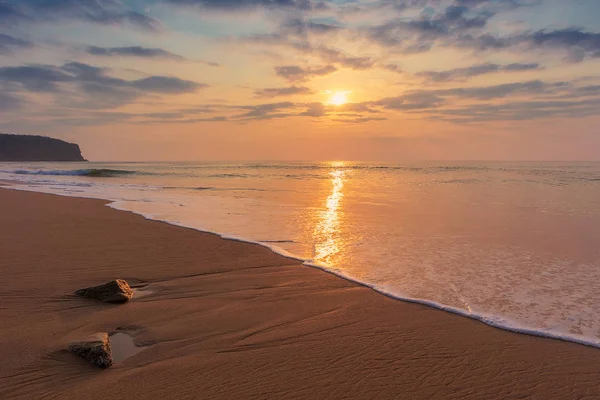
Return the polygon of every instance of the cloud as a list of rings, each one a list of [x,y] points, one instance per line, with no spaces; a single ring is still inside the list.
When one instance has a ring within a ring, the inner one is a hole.
[[[15,4],[12,4],[8,2],[2,2],[0,5],[0,21],[7,22],[15,21],[26,18],[20,11]]]
[[[23,103],[22,99],[8,93],[0,92],[0,113],[11,112],[18,109],[22,107]]]
[[[373,121],[380,121],[387,120],[387,118],[383,117],[357,117],[353,118],[336,118],[332,121],[344,123],[359,124],[365,123]]]
[[[309,118],[315,121],[333,121],[349,124],[360,124],[388,119],[392,113],[419,114],[421,119],[441,120],[453,123],[473,123],[477,122],[522,120],[557,117],[568,118],[595,115],[600,105],[600,85],[594,83],[578,87],[575,82],[548,82],[535,80],[486,86],[456,87],[445,89],[425,89],[408,91],[398,96],[358,103],[348,103],[340,106],[328,105],[320,102],[298,103],[289,101],[247,105],[234,105],[215,103],[175,110],[165,105],[165,110],[140,114],[121,112],[99,112],[97,107],[84,109],[74,118],[68,107],[62,109],[63,116],[52,111],[61,123],[75,125],[105,124],[117,121],[138,124],[178,123],[185,124],[204,122],[231,122],[244,123],[289,118]],[[123,88],[117,85],[101,85],[91,80],[84,85],[94,85],[87,94],[94,97],[96,101],[113,101],[115,96],[121,96]],[[56,69],[64,69],[70,74],[78,70],[80,75],[91,78],[104,71],[96,67],[83,65],[70,65]],[[151,84],[137,80],[127,82],[137,82],[141,89],[164,92],[162,80],[150,80]],[[126,89],[125,95],[132,93]],[[73,92],[68,92],[69,98]]]
[[[388,98],[375,102],[375,105],[391,110],[399,110],[410,113],[428,114],[431,119],[441,119],[456,123],[495,121],[528,120],[543,118],[570,118],[596,115],[600,105],[600,85],[577,86],[572,82],[548,82],[536,80],[534,81],[518,82],[488,86],[431,90],[416,90],[394,98]],[[487,100],[482,102],[476,100]]]
[[[381,110],[375,109],[373,103],[349,103],[337,106],[324,104],[320,102],[303,103],[283,102],[245,106],[233,106],[232,108],[237,109],[248,110],[247,112],[233,117],[234,120],[246,121],[257,120],[267,120],[294,117],[307,117],[315,119],[327,117],[328,118],[344,119],[348,124],[353,119],[358,123],[368,122],[370,120],[379,120],[385,117],[373,117],[372,114],[380,114]]]
[[[443,82],[455,80],[464,80],[469,78],[492,73],[505,72],[519,72],[537,70],[542,67],[536,63],[515,63],[504,65],[489,63],[485,63],[463,68],[458,68],[441,71],[422,71],[417,73],[416,76],[421,77],[427,80],[435,82]]]
[[[320,36],[339,32],[344,29],[338,25],[320,22],[308,21],[297,17],[295,18],[290,18],[283,22],[279,29],[281,34],[287,36],[294,36],[303,38],[307,38],[313,35]]]
[[[397,110],[413,110],[436,109],[447,104],[450,97],[472,100],[485,100],[500,99],[512,96],[525,95],[554,94],[556,90],[561,90],[568,87],[568,84],[561,82],[546,82],[538,80],[517,82],[487,86],[469,87],[459,87],[447,89],[419,90],[410,91],[402,95],[394,97],[388,97],[373,103],[386,109]]]
[[[373,105],[382,107],[389,110],[409,110],[428,109],[437,108],[445,103],[445,99],[441,97],[434,92],[420,91],[409,93],[400,96],[384,98],[373,103]]]
[[[369,8],[393,10],[397,12],[402,13],[408,10],[418,10],[427,15],[435,14],[436,8],[444,2],[437,0],[382,0],[369,3],[365,6],[354,7],[354,12],[363,12]],[[488,12],[496,12],[508,10],[513,10],[517,8],[529,6],[537,4],[540,0],[454,0],[451,5],[452,8],[462,7],[483,9]]]
[[[314,93],[311,89],[301,86],[290,86],[292,87],[276,88],[267,88],[256,90],[254,93],[256,97],[265,97],[269,98],[281,96],[305,95],[309,95]]]
[[[111,47],[88,46],[83,50],[88,54],[100,57],[133,57],[145,59],[159,59],[175,61],[186,61],[200,63],[215,67],[219,67],[222,65],[214,61],[195,60],[191,60],[179,55],[160,48],[150,48],[139,46]]]
[[[396,73],[401,74],[404,72],[402,68],[398,65],[394,64],[383,64],[385,65],[381,65],[381,68],[388,71]]]
[[[108,57],[128,57],[151,58],[155,58],[179,61],[185,61],[186,58],[163,49],[157,48],[148,48],[140,46],[117,47],[105,48],[107,47],[89,46],[84,50],[90,55]]]
[[[36,65],[26,65],[28,66],[8,67],[0,67],[0,83],[14,87],[14,85],[21,85],[23,89],[33,92],[49,92],[58,90],[58,83],[71,81],[72,77],[66,72],[58,68],[52,66]]]
[[[555,89],[559,89],[567,85],[565,82],[556,82],[550,83],[539,80],[532,80],[523,82],[515,82],[495,85],[479,87],[458,88],[434,91],[436,94],[443,95],[454,96],[464,98],[483,100],[502,98],[512,95],[549,93]]]
[[[591,85],[579,87],[567,82],[547,82],[536,80],[487,86],[471,87],[458,87],[447,89],[417,90],[407,92],[399,96],[385,98],[368,104],[374,107],[380,107],[386,110],[425,114],[431,119],[440,119],[455,123],[521,120],[558,117],[568,118],[595,115],[600,105],[600,85]]]
[[[291,82],[301,82],[306,81],[315,77],[321,76],[325,76],[333,73],[337,71],[337,68],[331,65],[302,67],[300,66],[293,65],[289,66],[281,66],[275,67],[276,75]]]
[[[588,100],[552,100],[534,100],[490,105],[486,104],[472,104],[461,107],[456,107],[438,110],[431,116],[433,118],[459,124],[496,121],[513,121],[532,120],[544,118],[580,118],[595,115],[600,107],[600,99]]]
[[[213,116],[215,117],[197,118],[185,118],[173,120],[167,120],[159,118],[155,119],[150,119],[137,121],[136,123],[141,124],[174,124],[172,123],[181,124],[191,124],[205,122],[225,122],[229,121],[229,118],[225,116]]]
[[[326,3],[322,1],[302,0],[163,0],[167,3],[186,6],[196,6],[208,9],[223,10],[228,11],[245,10],[257,8],[295,10],[300,10],[305,11],[319,9],[327,9]]]
[[[482,49],[488,47],[505,48],[515,41],[519,43],[523,41],[522,37],[498,37],[485,32],[491,20],[502,12],[536,4],[538,0],[382,0],[364,3],[355,1],[329,2],[330,6],[338,11],[340,16],[349,8],[385,10],[393,19],[373,25],[372,20],[363,25],[353,24],[342,26],[334,16],[319,20],[307,19],[305,14],[285,18],[275,32],[245,35],[237,40],[242,42],[287,47],[302,53],[318,57],[327,64],[359,70],[378,68],[386,69],[392,72],[401,72],[398,67],[370,55],[353,56],[330,46],[331,40],[324,44],[323,37],[330,39],[330,34],[344,33],[344,39],[351,41],[363,40],[387,48],[392,48],[395,53],[412,54],[432,51],[436,46]],[[416,16],[399,16],[386,10],[390,8],[401,13],[409,9],[422,11]],[[234,8],[238,7],[240,2],[234,1]],[[376,14],[380,19],[382,14]]]
[[[21,39],[5,34],[0,33],[0,55],[12,54],[19,50],[34,48],[34,44],[30,41]]]
[[[373,67],[378,63],[372,57],[366,56],[357,57],[351,56],[340,50],[323,45],[314,45],[305,40],[300,41],[294,40],[281,33],[272,33],[268,34],[256,34],[237,38],[237,41],[246,44],[257,44],[271,46],[278,46],[290,48],[303,54],[309,54],[319,58],[326,63],[335,64],[345,67],[357,70],[365,70]]]
[[[329,106],[329,111],[340,113],[379,113],[380,111],[372,108],[370,103],[345,103],[345,104],[334,106]]]
[[[326,62],[335,63],[345,67],[357,70],[364,70],[372,68],[377,63],[372,58],[367,56],[359,57],[352,57],[339,50],[323,46],[319,46],[311,49],[311,52],[319,57]]]
[[[200,84],[195,82],[174,77],[160,76],[151,76],[149,77],[128,82],[129,86],[142,91],[147,92],[170,94],[177,94],[194,92],[201,88],[209,86],[205,84]]]
[[[307,109],[299,114],[299,116],[304,116],[316,118],[320,117],[325,116],[327,111],[327,107],[323,104],[319,102],[313,102],[315,103],[310,103],[306,105]]]
[[[488,12],[478,12],[472,16],[469,7],[464,5],[450,5],[441,12],[433,15],[423,14],[418,18],[410,19],[400,18],[364,29],[364,35],[370,41],[385,47],[394,47],[407,52],[413,52],[417,49],[429,50],[435,41],[459,34],[464,34],[472,30],[479,30],[485,27],[489,21],[495,14]]]
[[[247,110],[246,112],[235,116],[234,118],[241,120],[265,120],[288,117],[295,114],[288,112],[282,112],[282,110],[289,110],[295,108],[297,104],[290,102],[279,102],[277,103],[269,103],[257,105],[245,106],[237,106],[238,109]]]
[[[55,95],[61,104],[76,108],[89,107],[101,109],[114,107],[134,102],[137,98],[143,95],[163,94],[170,95],[194,92],[207,86],[206,84],[165,76],[151,76],[139,79],[129,80],[113,77],[107,74],[110,70],[83,63],[71,62],[61,66],[45,65],[31,65],[0,67],[0,88],[6,93],[11,93],[15,94],[25,92]]]
[[[160,112],[154,112],[140,113],[120,111],[108,111],[93,109],[80,109],[75,116],[64,109],[54,109],[42,114],[43,117],[50,118],[50,123],[59,123],[60,125],[81,126],[98,126],[119,123],[126,123],[139,125],[148,124],[189,124],[203,122],[224,122],[228,120],[228,116],[221,116],[217,115],[211,116],[203,114],[215,113],[215,110],[212,105],[197,107],[192,107]]]
[[[247,110],[245,113],[233,116],[230,120],[236,120],[245,122],[256,120],[268,120],[295,117],[307,117],[315,119],[327,117],[331,117],[335,119],[344,119],[347,124],[353,120],[357,123],[363,123],[372,120],[377,120],[384,119],[384,117],[372,117],[368,114],[375,114],[381,112],[372,108],[372,104],[362,103],[350,103],[340,106],[327,105],[320,102],[304,103],[283,102],[244,106],[234,106],[231,108],[238,109]]]
[[[527,31],[505,36],[497,35],[486,33],[479,35],[463,35],[456,38],[456,45],[459,47],[467,47],[482,51],[504,49],[554,50],[563,52],[567,54],[570,61],[579,62],[589,59],[596,58],[600,58],[600,33],[590,32],[577,28],[569,28],[554,30],[550,29],[540,30],[532,32]]]
[[[62,83],[91,84],[104,85],[107,89],[116,88],[136,89],[141,91],[159,93],[181,93],[192,92],[207,86],[207,85],[173,77],[155,76],[130,81],[118,78],[111,77],[106,74],[109,70],[82,63],[72,62],[59,67],[50,65],[29,65],[13,67],[0,67],[0,83],[21,85],[25,89],[33,92],[60,91],[58,85]]]
[[[437,46],[465,48],[470,48],[478,50],[507,48],[524,42],[528,40],[533,44],[533,37],[525,38],[531,33],[523,32],[515,35],[499,36],[486,32],[490,25],[490,21],[503,12],[540,4],[540,0],[455,0],[448,6],[442,8],[443,1],[411,0],[384,0],[378,3],[380,8],[392,8],[397,11],[403,12],[408,9],[421,10],[418,16],[407,17],[403,15],[377,25],[366,26],[358,30],[360,35],[369,42],[387,48],[393,48],[396,53],[412,54],[431,51]]]
[[[581,61],[587,58],[600,58],[600,33],[587,32],[580,29],[571,28],[560,30],[543,30],[533,33],[530,37],[531,42],[536,46],[560,49],[569,52],[570,56],[573,61]]]
[[[92,23],[104,25],[121,25],[126,23],[145,30],[156,31],[161,29],[162,24],[156,19],[132,9],[119,0],[4,0],[0,5],[0,24],[16,24],[26,22],[32,22],[37,23],[58,20],[81,20]]]

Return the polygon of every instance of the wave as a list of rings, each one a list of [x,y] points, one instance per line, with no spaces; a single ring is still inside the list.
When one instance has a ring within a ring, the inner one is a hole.
[[[161,189],[170,190],[183,190],[206,191],[251,191],[266,192],[266,189],[252,188],[244,188],[242,187],[238,188],[234,188],[220,187],[222,188],[206,186],[208,187],[181,186],[166,186]]]
[[[251,176],[247,174],[225,173],[222,173],[224,174],[217,174],[209,175],[208,178],[247,178]]]
[[[75,176],[98,177],[115,177],[135,174],[136,171],[109,169],[88,169],[66,170],[33,170],[19,169],[21,170],[5,171],[1,171],[8,173],[22,175],[32,175],[55,176]]]

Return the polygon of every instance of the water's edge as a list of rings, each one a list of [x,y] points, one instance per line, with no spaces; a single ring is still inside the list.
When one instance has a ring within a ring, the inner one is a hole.
[[[300,261],[305,266],[317,269],[374,291],[387,297],[404,302],[423,305],[481,322],[489,326],[511,332],[550,339],[559,340],[600,349],[600,340],[586,339],[580,337],[546,331],[525,326],[506,320],[502,323],[495,321],[497,316],[491,315],[472,313],[464,310],[428,300],[401,296],[391,292],[385,288],[370,284],[356,279],[324,264],[314,263],[290,253],[278,247],[271,244],[230,235],[226,233],[206,230],[187,225],[184,223],[161,219],[151,214],[128,209],[123,207],[127,202],[105,198],[80,196],[41,190],[34,190],[44,188],[23,187],[16,183],[7,187],[0,184],[0,189],[4,189],[43,193],[64,197],[68,197],[103,200],[108,202],[106,206],[119,211],[139,215],[146,219],[197,231],[216,235],[224,239],[259,245],[267,248],[277,254],[293,260]]]

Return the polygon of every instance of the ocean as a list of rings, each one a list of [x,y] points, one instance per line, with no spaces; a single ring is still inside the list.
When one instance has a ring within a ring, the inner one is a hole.
[[[572,163],[440,162],[392,164],[340,162],[317,163],[0,163],[0,181],[11,181],[12,188],[71,196],[107,199],[114,208],[133,212],[150,218],[267,246],[274,251],[300,259],[305,263],[365,285],[394,298],[422,303],[466,316],[503,329],[562,339],[600,347],[600,163]]]

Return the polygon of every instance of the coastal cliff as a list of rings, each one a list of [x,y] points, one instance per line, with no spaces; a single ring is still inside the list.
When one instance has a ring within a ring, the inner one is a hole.
[[[85,161],[77,144],[70,143],[57,139],[41,136],[4,134],[0,133],[0,161]]]

